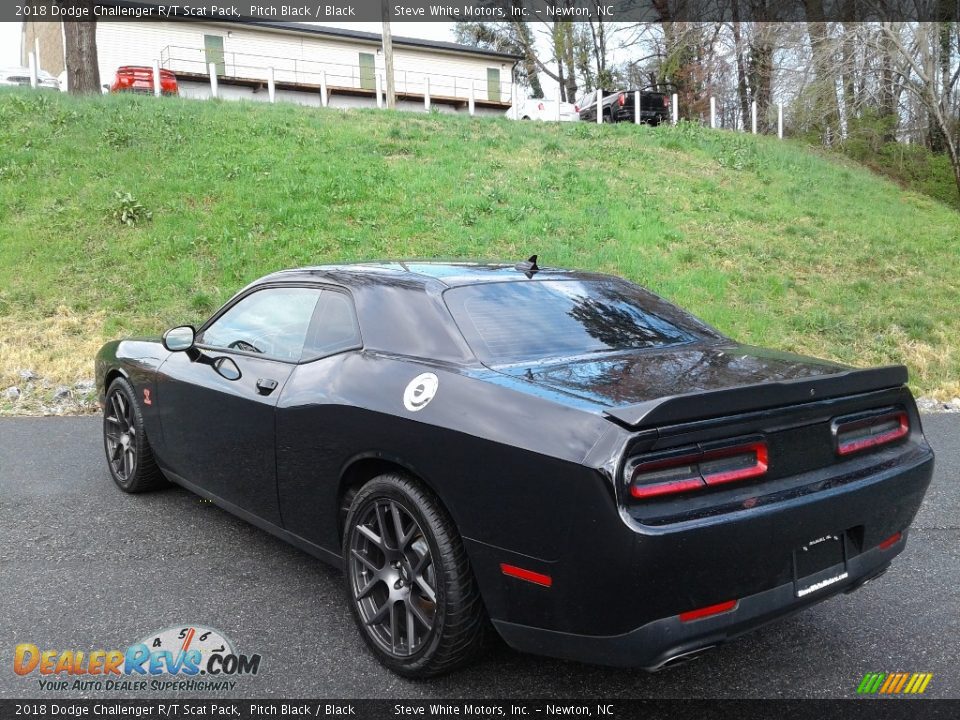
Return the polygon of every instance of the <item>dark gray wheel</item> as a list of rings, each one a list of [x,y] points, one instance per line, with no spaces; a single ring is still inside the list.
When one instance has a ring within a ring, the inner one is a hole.
[[[343,549],[345,561],[348,598],[356,620],[367,643],[382,663],[398,673],[412,677],[427,677],[447,672],[470,661],[481,645],[486,621],[484,609],[461,541],[452,521],[433,495],[409,478],[392,473],[372,479],[354,497],[346,520]]]
[[[114,380],[107,390],[104,412],[103,429],[104,445],[109,471],[115,483],[125,492],[136,493],[160,488],[167,484],[156,464],[144,430],[142,416],[136,402],[133,388],[129,381],[122,377]]]

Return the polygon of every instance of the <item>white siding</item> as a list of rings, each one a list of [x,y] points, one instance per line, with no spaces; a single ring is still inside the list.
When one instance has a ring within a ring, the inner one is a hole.
[[[362,51],[374,55],[377,75],[383,76],[383,58],[378,44],[357,40],[337,39],[208,23],[124,22],[98,22],[97,38],[102,82],[109,83],[120,65],[150,65],[155,60],[175,72],[206,73],[204,35],[223,36],[225,76],[252,79],[266,79],[270,67],[274,68],[276,81],[320,85],[322,75],[331,89],[331,105],[339,105],[335,88],[361,88],[359,56]],[[511,63],[500,59],[456,54],[435,50],[410,48],[395,44],[395,75],[397,92],[423,94],[429,76],[431,95],[466,99],[473,83],[476,99],[481,100],[488,98],[487,68],[497,68],[500,74],[502,102],[510,102]],[[349,104],[373,105],[374,98],[352,98]]]

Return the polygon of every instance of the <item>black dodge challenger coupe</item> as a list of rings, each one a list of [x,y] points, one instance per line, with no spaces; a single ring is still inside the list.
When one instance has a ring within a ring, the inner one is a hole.
[[[114,481],[125,492],[149,491],[171,480],[345,571],[348,601],[366,642],[383,664],[404,675],[426,677],[458,667],[472,658],[491,626],[515,649],[587,662],[654,669],[683,660],[768,621],[859,586],[883,573],[903,546],[930,480],[934,463],[902,366],[864,369],[738,344],[652,293],[614,276],[543,268],[534,259],[518,265],[408,262],[315,267],[273,273],[244,288],[200,328],[176,327],[160,338],[108,342],[95,359],[107,462]]]

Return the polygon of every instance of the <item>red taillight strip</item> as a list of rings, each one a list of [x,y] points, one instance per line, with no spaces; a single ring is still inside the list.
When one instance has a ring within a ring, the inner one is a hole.
[[[704,487],[704,483],[700,476],[686,479],[642,485],[631,485],[631,495],[636,498],[642,499],[664,495],[690,491]]]
[[[765,443],[759,442],[743,446],[712,452],[705,453],[701,460],[706,460],[739,455],[748,452],[754,452],[756,457],[755,464],[751,467],[702,475],[705,483],[709,486],[755,477],[765,474],[768,468],[768,451]]]
[[[764,475],[768,469],[768,450],[765,442],[760,441],[731,447],[690,454],[668,459],[639,464],[632,471],[630,491],[632,498],[643,499],[690,491]],[[682,466],[687,465],[696,467],[698,473],[691,477],[657,483],[637,484],[635,480],[637,475],[656,470]],[[702,473],[699,463],[711,460],[741,455],[753,452],[755,456],[754,466],[712,473]]]
[[[837,447],[836,451],[838,455],[847,455],[891,442],[906,436],[910,432],[909,419],[906,412],[901,411],[894,413],[880,415],[847,423],[840,421],[836,426]],[[892,419],[898,420],[898,427],[879,434],[844,443],[839,438],[841,433]]]
[[[681,622],[688,622],[704,618],[731,611],[736,608],[739,600],[730,600],[716,604],[685,612],[677,615]]]
[[[552,577],[548,575],[536,572],[505,563],[501,563],[500,568],[503,574],[512,577],[545,587],[552,587]]]
[[[880,550],[886,550],[899,542],[902,538],[902,532],[898,532],[896,533],[880,543],[878,546]]]

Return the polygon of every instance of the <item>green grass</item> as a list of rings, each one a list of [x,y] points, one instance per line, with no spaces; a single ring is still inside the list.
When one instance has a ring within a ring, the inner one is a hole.
[[[934,153],[922,145],[908,145],[901,143],[872,143],[859,141],[855,138],[846,143],[842,151],[852,159],[864,164],[874,171],[892,179],[903,187],[918,191],[960,211],[960,196],[948,156],[944,153]]]
[[[401,257],[520,259],[537,252],[545,265],[595,269],[627,276],[682,305],[737,339],[863,365],[898,361],[910,365],[915,390],[951,397],[959,394],[960,213],[923,195],[902,189],[856,164],[815,154],[800,144],[685,126],[674,128],[523,123],[495,119],[297,108],[293,106],[120,97],[80,98],[12,91],[0,93],[0,384],[13,382],[16,369],[29,362],[56,378],[89,368],[89,351],[105,337],[158,331],[175,324],[199,321],[243,284],[269,271],[297,265]],[[113,216],[123,208],[115,193],[128,193],[153,216],[126,227]],[[70,329],[57,322],[58,313],[70,313]]]

